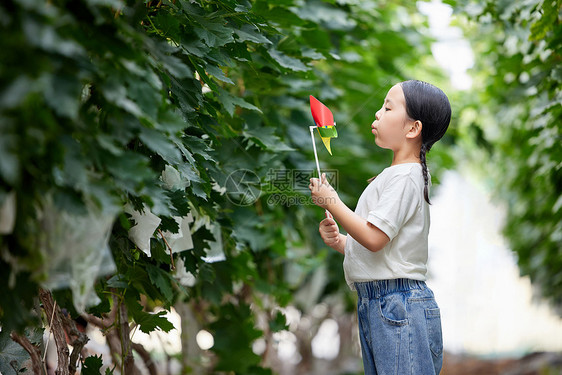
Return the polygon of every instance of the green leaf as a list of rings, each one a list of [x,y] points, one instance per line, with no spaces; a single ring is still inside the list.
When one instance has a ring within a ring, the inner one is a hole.
[[[172,54],[180,51],[179,50],[164,42],[155,42],[154,40],[146,39],[145,42],[148,49],[153,55],[155,57],[157,64],[161,65],[165,70],[167,72],[178,79],[188,78],[194,74],[189,67],[179,58]]]
[[[242,210],[238,209],[241,220],[236,220],[234,227],[233,234],[237,240],[243,243],[247,243],[253,251],[261,251],[267,248],[270,244],[271,237],[265,232],[258,219],[253,217],[248,217],[244,220],[242,220],[243,214]]]
[[[259,31],[254,25],[245,24],[239,29],[235,29],[234,32],[237,37],[238,41],[249,41],[260,44],[273,44],[269,39],[259,32]]]
[[[239,97],[234,96],[225,90],[219,87],[218,90],[218,95],[221,102],[224,107],[230,116],[233,116],[235,107],[236,106],[256,111],[261,113],[261,110],[255,106],[247,102],[243,99]]]
[[[164,160],[173,165],[181,163],[181,157],[180,152],[177,148],[173,138],[167,136],[161,132],[154,129],[143,127],[139,136],[142,142],[153,151],[162,157]]]
[[[272,47],[268,49],[269,55],[282,67],[290,70],[299,72],[300,71],[304,72],[311,69],[305,65],[302,61],[296,58],[291,57],[276,49]]]
[[[36,89],[37,83],[33,81],[28,77],[24,75],[15,78],[10,84],[3,88],[2,92],[0,96],[0,107],[5,108],[11,108],[23,105],[22,101],[32,92]]]
[[[29,16],[24,18],[23,29],[28,40],[33,45],[48,52],[59,54],[71,58],[79,56],[84,56],[86,52],[83,46],[75,40],[64,38],[58,33],[53,24],[43,23],[33,17]]]
[[[255,10],[259,15],[280,27],[285,27],[288,29],[292,27],[296,27],[305,25],[306,21],[299,17],[293,12],[286,7],[281,4],[277,7],[277,2],[270,5],[270,2],[264,2],[266,5]]]
[[[0,332],[0,373],[5,374],[11,374],[18,373],[24,369],[23,365],[30,358],[29,355],[22,346],[18,344],[11,339],[8,331],[4,330]]]
[[[147,263],[146,270],[152,283],[157,287],[168,302],[171,302],[173,298],[173,289],[172,280],[167,273],[158,267],[148,264]]]
[[[73,120],[77,119],[78,115],[80,95],[82,90],[82,86],[79,80],[74,75],[66,74],[58,74],[54,75],[49,75],[47,86],[45,92],[45,101],[54,111],[56,113],[62,117],[67,117]]]
[[[153,105],[162,99],[159,91],[154,89],[152,85],[142,80],[141,78],[135,77],[136,78],[127,79],[127,96],[136,103],[136,104],[141,111],[152,119],[156,120],[158,113],[158,106]]]
[[[82,368],[81,375],[100,375],[101,373],[101,368],[103,365],[102,356],[100,355],[99,357],[94,355],[95,356],[90,356],[85,359],[83,363]]]
[[[277,311],[274,318],[273,319],[269,321],[269,326],[271,331],[273,332],[277,332],[283,330],[287,328],[287,322],[285,316],[279,311]]]
[[[308,20],[322,24],[327,30],[338,30],[349,31],[356,26],[357,22],[353,17],[349,17],[345,11],[334,6],[327,4],[324,2],[307,2],[302,6],[297,8],[297,7],[290,9],[294,12],[302,19]]]
[[[172,78],[171,85],[171,89],[174,99],[177,103],[180,111],[186,115],[191,113],[202,104],[203,98],[201,84],[193,78],[190,78],[179,80]]]
[[[541,15],[531,26],[530,30],[531,34],[529,38],[531,40],[538,40],[543,39],[550,30],[557,24],[556,19],[560,20],[560,16],[559,13],[562,6],[562,0],[546,0],[542,2],[542,10]]]
[[[259,146],[260,148],[274,152],[283,152],[294,151],[294,149],[282,142],[280,137],[274,134],[275,130],[272,128],[262,128],[258,129],[245,129],[243,135]]]
[[[124,289],[128,287],[127,276],[122,274],[118,274],[113,276],[107,281],[107,285],[111,288],[119,288]]]
[[[108,297],[103,295],[100,295],[100,291],[102,287],[99,283],[97,286],[96,284],[96,292],[98,292],[98,297],[101,298],[101,302],[99,304],[88,309],[88,313],[92,314],[98,317],[102,317],[102,314],[110,312],[111,308],[110,302]],[[117,286],[117,288],[121,287],[122,286]]]
[[[205,58],[209,52],[210,48],[206,45],[200,40],[199,39],[193,40],[188,40],[190,39],[186,40],[182,40],[182,47],[190,54],[201,58]]]
[[[175,214],[182,217],[187,216],[191,209],[190,208],[188,199],[183,190],[175,190],[168,193],[168,197],[169,196],[174,208]]]
[[[213,149],[202,139],[197,137],[191,136],[187,136],[182,137],[182,145],[186,147],[181,148],[183,155],[187,158],[190,163],[195,163],[195,158],[194,160],[193,155],[197,155],[202,157],[206,160],[217,162],[210,153]]]
[[[175,40],[179,40],[180,28],[180,22],[179,18],[167,12],[163,11],[159,11],[154,18],[154,22],[158,27],[162,34]]]
[[[264,127],[262,121],[258,114],[253,113],[249,113],[244,116],[246,122],[243,133],[243,136],[262,149],[274,152],[283,152],[294,151],[294,149],[283,142],[281,138],[275,134],[275,128],[271,127]]]
[[[209,64],[206,68],[207,72],[219,80],[226,83],[233,84],[235,83],[231,80],[231,79],[224,75],[224,73],[219,67]]]
[[[133,316],[133,318],[140,328],[142,332],[147,333],[147,334],[158,329],[167,332],[171,331],[174,327],[172,323],[165,318],[166,313],[165,311],[161,311],[157,313],[148,313],[141,311],[137,311]]]
[[[233,32],[232,28],[224,26],[223,24],[214,22],[210,22],[209,20],[205,20],[205,22],[201,22],[200,27],[194,27],[193,30],[203,41],[207,46],[212,47],[218,47],[223,46],[234,41]]]
[[[156,290],[148,276],[143,270],[136,270],[131,269],[130,275],[129,277],[136,280],[130,284],[135,287],[129,287],[126,292],[124,301],[128,310],[129,315],[139,326],[142,332],[149,333],[157,329],[167,332],[174,328],[171,322],[165,319],[166,311],[160,311],[155,313],[145,312],[139,302],[139,294],[142,290],[142,293],[155,300],[160,297],[160,293],[156,292]]]
[[[193,181],[191,185],[191,190],[194,195],[198,198],[200,198],[204,200],[207,200],[211,189],[210,185],[206,183],[202,183],[198,181]]]
[[[319,28],[315,28],[317,29],[305,30],[303,31],[302,35],[309,45],[319,50],[328,51],[332,50],[333,46],[330,40],[330,35],[326,31]]]
[[[252,320],[249,306],[243,303],[238,306],[228,304],[221,307],[225,317],[211,324],[211,328],[214,332],[215,344],[212,349],[218,356],[219,360],[216,370],[223,371],[227,369],[240,373],[247,373],[248,369],[259,364],[261,357],[252,352],[252,342],[261,336],[262,332],[256,329]]]
[[[154,177],[154,175],[148,165],[148,161],[145,156],[135,152],[127,151],[117,157],[106,153],[102,155],[105,166],[116,181],[120,181],[121,187],[126,189],[129,191],[136,191],[139,183]],[[156,148],[160,144],[157,142]]]

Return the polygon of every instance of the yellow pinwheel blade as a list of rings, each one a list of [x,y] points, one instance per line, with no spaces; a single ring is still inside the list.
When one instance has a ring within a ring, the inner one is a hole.
[[[330,142],[331,138],[329,138],[321,137],[322,140],[326,148],[330,154],[331,156],[332,154],[330,144]]]

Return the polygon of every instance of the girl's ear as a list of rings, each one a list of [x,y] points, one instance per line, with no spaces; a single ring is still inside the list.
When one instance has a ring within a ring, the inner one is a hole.
[[[418,137],[420,134],[421,136],[422,126],[423,126],[421,121],[417,120],[415,120],[412,124],[411,122],[410,128],[407,134],[406,135],[407,138],[411,138],[412,139]]]

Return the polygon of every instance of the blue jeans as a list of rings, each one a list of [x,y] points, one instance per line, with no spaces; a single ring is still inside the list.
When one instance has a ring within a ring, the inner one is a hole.
[[[427,286],[425,282],[407,279],[396,279],[354,283],[358,294],[358,321],[365,375],[420,375],[439,374],[442,366],[443,356],[443,347],[440,312],[432,291]]]

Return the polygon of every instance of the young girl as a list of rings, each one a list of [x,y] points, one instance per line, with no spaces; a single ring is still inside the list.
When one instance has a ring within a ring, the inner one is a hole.
[[[447,96],[437,87],[421,81],[406,81],[393,86],[389,91],[371,126],[377,146],[394,151],[391,166],[385,169],[365,188],[354,212],[346,206],[327,182],[324,173],[321,180],[314,178],[310,180],[310,189],[314,203],[330,212],[333,217],[324,219],[319,228],[321,236],[326,244],[345,255],[343,264],[347,283],[358,295],[358,321],[365,374],[409,374],[416,375],[439,374],[442,366],[443,352],[440,312],[432,291],[425,284],[427,267],[429,219],[429,193],[430,177],[426,163],[426,154],[434,143],[444,135],[450,122],[451,108]],[[346,230],[347,236],[340,233],[336,221]]]

